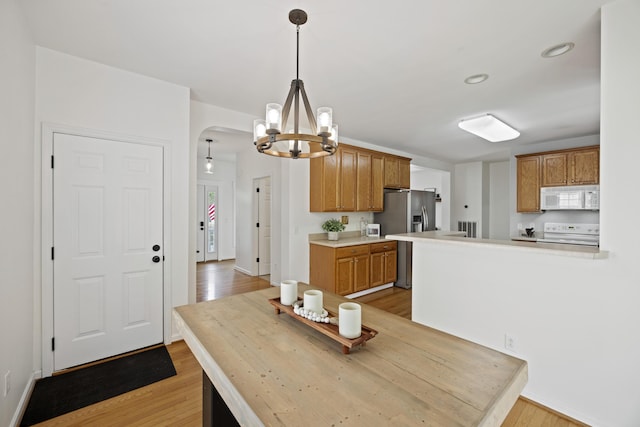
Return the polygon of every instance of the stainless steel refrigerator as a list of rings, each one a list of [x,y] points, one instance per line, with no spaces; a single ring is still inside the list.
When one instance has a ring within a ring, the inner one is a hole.
[[[380,224],[380,236],[395,234],[435,230],[435,192],[431,191],[410,190],[385,190],[384,199],[384,212],[374,214],[374,223]],[[398,276],[395,286],[406,288],[412,288],[412,242],[398,241]]]

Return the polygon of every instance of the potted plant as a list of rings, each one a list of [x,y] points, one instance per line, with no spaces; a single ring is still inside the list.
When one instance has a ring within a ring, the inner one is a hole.
[[[328,240],[338,240],[339,233],[345,229],[345,226],[340,220],[332,218],[333,219],[326,220],[322,225],[322,229],[328,233]]]

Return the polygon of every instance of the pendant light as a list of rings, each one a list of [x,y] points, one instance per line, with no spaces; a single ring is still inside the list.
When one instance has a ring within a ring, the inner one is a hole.
[[[211,139],[205,139],[208,144],[208,154],[206,158],[205,171],[205,173],[209,174],[213,174],[213,164],[211,154],[211,143],[214,141]]]
[[[295,9],[289,12],[289,21],[296,25],[296,79],[292,80],[290,90],[283,106],[276,103],[270,103],[266,105],[266,115],[265,120],[254,120],[254,143],[260,153],[278,157],[293,158],[312,158],[334,154],[338,145],[338,126],[332,122],[332,109],[328,107],[321,107],[317,109],[317,120],[313,113],[304,86],[303,81],[299,79],[299,34],[300,26],[307,22],[307,14],[303,10]],[[316,133],[301,133],[299,116],[300,112],[300,97],[302,100],[309,125],[310,132]],[[294,118],[293,129],[286,132],[282,132],[286,127],[292,103],[294,107]]]

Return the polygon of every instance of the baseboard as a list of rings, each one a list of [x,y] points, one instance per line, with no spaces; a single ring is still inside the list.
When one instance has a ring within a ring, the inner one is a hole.
[[[252,275],[251,271],[244,269],[235,265],[234,268],[234,270],[238,271],[251,276]]]
[[[19,401],[18,405],[10,422],[10,427],[18,427],[26,409],[29,402],[30,397],[35,386],[36,380],[42,377],[42,371],[33,371],[27,383]]]
[[[347,295],[344,297],[351,299],[356,298],[376,292],[382,290],[393,287],[393,283],[389,283],[387,284],[382,285],[372,288],[371,288],[361,291]]]
[[[601,425],[595,420],[591,419],[585,414],[577,414],[566,406],[556,402],[553,407],[548,405],[540,396],[535,396],[528,393],[524,393],[519,397],[533,405],[541,408],[548,412],[552,413],[574,424],[586,427],[590,426]]]

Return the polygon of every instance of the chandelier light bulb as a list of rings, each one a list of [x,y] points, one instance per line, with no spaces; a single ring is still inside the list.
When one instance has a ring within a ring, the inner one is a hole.
[[[257,119],[254,122],[253,131],[254,129],[254,142],[258,140],[260,138],[266,136],[266,124],[265,120]]]
[[[317,134],[320,135],[329,133],[332,125],[332,109],[328,107],[321,107],[317,109]]]
[[[282,123],[281,124],[282,116],[282,106],[276,103],[269,103],[266,107],[266,126],[267,130],[271,130],[279,132],[281,131]]]

